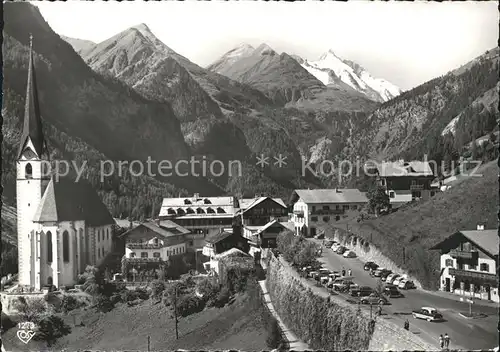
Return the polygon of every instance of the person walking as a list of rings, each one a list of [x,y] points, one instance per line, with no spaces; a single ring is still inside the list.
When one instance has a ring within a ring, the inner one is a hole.
[[[350,268],[348,271],[348,276],[352,276],[352,271]]]
[[[440,348],[443,349],[444,347],[444,340],[443,335],[440,335],[439,339],[440,343]]]
[[[409,322],[406,318],[406,320],[404,324],[404,329],[408,331],[409,329]]]
[[[342,268],[342,276],[344,277],[346,273],[346,272],[345,268]]]
[[[444,340],[445,348],[448,349],[449,349],[450,339],[449,335],[446,332],[444,336]]]

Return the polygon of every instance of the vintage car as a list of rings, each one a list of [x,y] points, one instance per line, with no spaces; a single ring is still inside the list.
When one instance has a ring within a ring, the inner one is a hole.
[[[421,319],[426,320],[430,322],[435,321],[440,321],[444,320],[442,314],[438,312],[435,308],[429,307],[423,307],[420,309],[412,311],[412,314],[415,319]]]
[[[348,258],[354,258],[356,257],[356,253],[353,251],[349,250],[343,253],[343,257]]]
[[[341,255],[349,249],[345,248],[347,247],[341,246],[340,247],[339,246],[335,252],[338,254],[342,254]]]
[[[373,294],[373,290],[371,287],[367,286],[361,286],[355,289],[351,289],[350,294],[355,297],[362,297],[369,296],[372,292]]]
[[[364,270],[368,271],[371,270],[375,270],[379,268],[379,265],[371,261],[364,263]]]
[[[401,275],[394,273],[392,273],[386,277],[385,282],[388,284],[392,284],[395,279]]]
[[[398,289],[395,285],[386,285],[383,292],[387,297],[393,298],[397,298],[404,297],[404,296]]]
[[[400,281],[398,285],[398,288],[407,290],[410,289],[416,288],[415,284],[410,280],[404,279]]]
[[[387,299],[385,297],[381,296],[375,292],[372,292],[370,295],[363,297],[360,300],[361,304],[376,304],[383,305],[388,303]]]

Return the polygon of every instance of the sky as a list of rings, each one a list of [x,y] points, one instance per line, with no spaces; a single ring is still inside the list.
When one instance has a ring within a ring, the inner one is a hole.
[[[158,38],[172,49],[199,65],[205,67],[239,44],[246,43],[256,47],[262,43],[270,45],[275,51],[298,55],[309,60],[315,60],[323,53],[331,49],[341,58],[352,60],[367,69],[373,76],[385,79],[406,90],[430,80],[464,64],[497,45],[499,35],[497,6],[496,2],[371,2],[356,0],[345,2],[327,2],[307,1],[303,2],[219,1],[202,2],[190,1],[179,2],[175,1],[86,2],[73,0],[68,2],[36,2],[43,16],[56,33],[70,37],[89,40],[98,43],[132,26],[145,23]]]

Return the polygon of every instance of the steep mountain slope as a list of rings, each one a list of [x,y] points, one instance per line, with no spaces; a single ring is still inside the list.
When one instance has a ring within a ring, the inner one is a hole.
[[[72,38],[64,36],[60,36],[61,38],[70,44],[71,44],[75,51],[78,53],[89,50],[94,47],[97,44],[91,41],[76,38]]]
[[[215,72],[222,75],[229,76],[228,72],[235,63],[241,59],[247,57],[251,56],[255,49],[255,48],[248,44],[244,43],[229,51],[216,61],[207,67],[207,71],[208,70]]]
[[[279,54],[266,44],[262,44],[250,53],[250,48],[246,47],[242,54],[235,56],[231,54],[239,49],[236,49],[227,53],[215,63],[209,67],[233,79],[251,86],[263,92],[279,106],[295,107],[305,110],[325,110],[334,111],[338,110],[349,111],[367,111],[372,109],[377,105],[369,100],[365,96],[345,87],[334,89],[328,87],[301,65],[291,56],[286,53]],[[232,60],[225,60],[229,56]]]
[[[435,160],[441,160],[444,156],[444,144],[442,132],[453,119],[461,114],[465,116],[458,119],[462,125],[455,134],[453,149],[458,153],[466,142],[488,133],[496,127],[496,118],[494,109],[483,108],[484,104],[478,104],[482,96],[486,95],[487,106],[498,104],[498,96],[494,92],[499,80],[499,49],[495,48],[464,66],[445,75],[430,81],[402,94],[381,106],[370,115],[365,126],[354,131],[354,139],[356,143],[356,149],[360,155],[367,155],[377,159],[400,157],[407,159],[416,158],[422,159],[425,153]],[[479,98],[478,102],[473,102]]]
[[[150,215],[154,201],[158,204],[163,195],[185,193],[184,188],[188,188],[191,192],[204,186],[208,193],[221,191],[201,178],[170,178],[159,181],[147,176],[132,177],[129,172],[118,174],[118,167],[113,175],[101,181],[100,161],[105,160],[146,160],[149,156],[153,160],[176,160],[189,157],[190,151],[184,141],[178,121],[169,105],[149,101],[118,81],[100,76],[91,70],[73,49],[54,32],[44,20],[36,7],[27,3],[5,3],[4,9],[9,21],[5,23],[3,49],[4,97],[2,114],[4,119],[2,157],[4,194],[11,205],[15,203],[15,161],[20,135],[26,89],[29,33],[36,34],[33,41],[41,112],[45,131],[52,157],[80,163],[88,161],[83,175],[97,188],[115,216],[132,213],[136,217]]]

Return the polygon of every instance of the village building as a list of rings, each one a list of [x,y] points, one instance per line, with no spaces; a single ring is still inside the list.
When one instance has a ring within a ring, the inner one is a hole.
[[[498,284],[499,277],[497,273],[499,249],[498,229],[484,230],[484,226],[478,226],[477,230],[469,231],[458,231],[453,234],[430,249],[436,250],[440,250],[441,256],[440,260],[441,266],[440,285],[440,290],[479,299],[490,300],[499,303]]]
[[[227,229],[219,229],[221,230],[211,232],[206,238],[202,253],[206,257],[210,260],[204,263],[205,270],[210,271],[208,272],[215,270],[217,263],[217,256],[231,249],[237,249],[248,254],[250,247],[247,239],[242,236]]]
[[[17,169],[16,187],[18,244],[19,286],[40,290],[46,285],[59,287],[72,285],[76,283],[79,274],[83,272],[87,265],[98,266],[112,250],[114,221],[109,212],[91,186],[83,181],[75,182],[69,178],[50,175],[46,168],[49,160],[45,139],[43,134],[33,58],[32,44],[30,44],[28,78],[23,129],[16,163]]]
[[[168,198],[164,198],[162,204],[159,215],[159,220],[170,220],[190,231],[188,237],[187,247],[188,251],[192,251],[203,248],[206,236],[212,231],[233,226],[233,221],[239,205],[237,199],[231,196],[219,197],[201,197],[197,193],[192,197]]]
[[[316,236],[318,233],[318,229],[330,223],[334,223],[340,220],[343,215],[354,214],[358,213],[368,202],[366,195],[357,189],[317,189],[313,190],[295,190],[292,195],[289,203],[293,205],[293,212],[291,220],[294,225],[294,231],[297,235],[302,234],[306,236]]]
[[[385,162],[378,164],[376,173],[377,182],[385,191],[389,198],[391,208],[396,208],[402,205],[415,200],[427,200],[440,190],[431,186],[435,176],[429,162],[425,161],[413,161],[405,162],[403,159],[396,162]]]
[[[135,281],[131,277],[133,273],[138,274],[142,271],[157,273],[149,276],[153,276],[157,275],[162,266],[173,258],[181,256],[186,254],[188,238],[186,237],[190,231],[169,220],[159,221],[144,222],[123,233],[119,238],[123,241],[125,248],[125,253],[122,260],[122,269],[124,276],[130,280]]]

